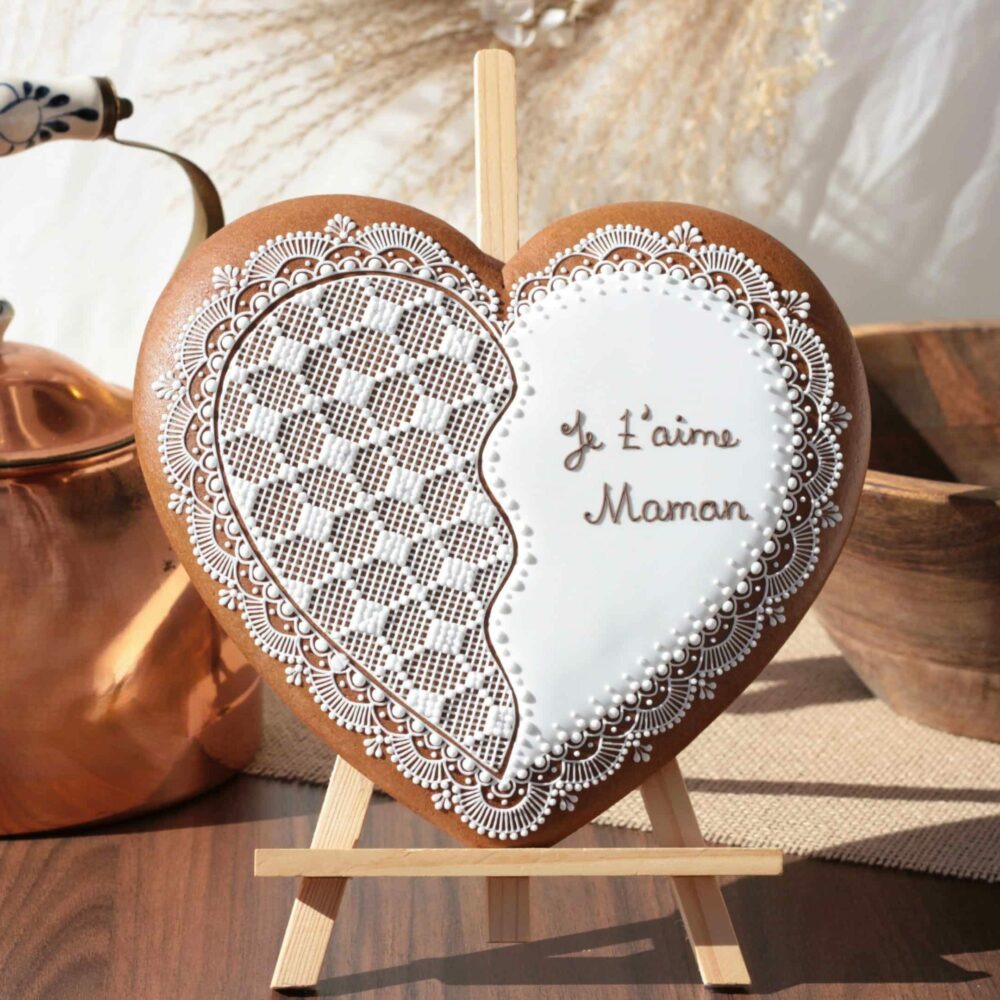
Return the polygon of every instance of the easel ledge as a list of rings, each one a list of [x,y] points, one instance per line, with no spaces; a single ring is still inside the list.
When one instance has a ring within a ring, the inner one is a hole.
[[[254,874],[259,877],[449,877],[484,876],[494,877],[641,876],[693,877],[700,876],[766,876],[782,874],[782,853],[777,850],[716,847],[622,848],[551,848],[421,849],[401,848],[377,849],[257,849]]]
[[[316,985],[349,877],[486,877],[490,941],[513,942],[530,940],[530,877],[671,876],[680,911],[704,984],[721,987],[747,986],[750,979],[718,881],[719,876],[781,874],[783,857],[779,851],[705,846],[679,766],[671,761],[645,781],[640,790],[659,848],[542,848],[356,849],[374,787],[371,781],[340,758],[334,767],[309,849],[259,849],[254,857],[256,876],[302,876],[271,983],[273,989],[302,989]],[[504,50],[479,51],[475,62],[476,186],[480,247],[499,260],[507,260],[518,248],[518,227],[514,59]]]

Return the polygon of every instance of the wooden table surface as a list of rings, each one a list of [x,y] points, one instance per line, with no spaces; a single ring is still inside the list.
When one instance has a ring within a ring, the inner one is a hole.
[[[252,878],[252,856],[255,846],[306,846],[323,793],[317,788],[241,776],[213,793],[156,815],[69,835],[0,840],[0,996],[5,1000],[120,1000],[238,1000],[272,995],[267,987],[293,894],[292,880]],[[490,946],[485,941],[485,887],[479,880],[369,880],[350,885],[316,996],[576,998],[686,998],[704,995],[666,879],[540,879],[533,890],[534,943]],[[730,879],[724,891],[759,994],[798,998],[1000,998],[1000,887],[853,865],[788,858],[784,877]],[[445,837],[397,804],[377,796],[366,824],[363,846],[446,846]],[[581,846],[648,844],[647,835],[590,826],[567,842]]]

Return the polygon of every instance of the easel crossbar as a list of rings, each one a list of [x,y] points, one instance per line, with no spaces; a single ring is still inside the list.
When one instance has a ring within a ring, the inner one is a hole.
[[[776,850],[717,847],[618,848],[548,848],[348,849],[258,849],[255,853],[255,875],[264,877],[291,876],[318,878],[347,877],[461,877],[672,876],[774,876],[782,873],[782,853]]]

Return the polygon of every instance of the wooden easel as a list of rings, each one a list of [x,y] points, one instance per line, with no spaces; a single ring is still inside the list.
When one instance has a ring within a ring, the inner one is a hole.
[[[530,877],[552,876],[574,877],[655,875],[672,877],[678,906],[705,985],[742,986],[751,982],[717,879],[724,875],[778,875],[782,869],[781,851],[706,847],[678,764],[672,760],[640,787],[659,847],[603,849],[544,848],[356,849],[373,789],[372,782],[340,758],[336,761],[309,849],[258,849],[255,853],[255,875],[302,877],[272,979],[272,989],[306,988],[316,984],[349,877],[486,877],[490,941],[514,942],[530,940]],[[503,50],[484,50],[475,57],[476,177],[479,245],[489,254],[507,261],[519,244],[516,148],[514,59]]]

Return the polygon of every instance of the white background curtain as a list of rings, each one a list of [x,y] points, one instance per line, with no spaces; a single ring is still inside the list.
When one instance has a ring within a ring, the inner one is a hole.
[[[833,64],[821,71],[797,103],[780,196],[767,211],[757,206],[755,170],[742,170],[734,202],[740,214],[775,234],[806,260],[832,291],[850,322],[996,316],[1000,211],[1000,5],[994,0],[850,0],[825,30],[824,42]],[[175,166],[150,155],[102,144],[55,143],[0,161],[0,295],[13,301],[18,315],[8,337],[57,347],[119,384],[130,384],[144,322],[186,239],[189,217],[185,180]],[[169,146],[212,94],[185,95],[184,54],[200,21],[150,9],[133,0],[70,5],[52,0],[6,0],[0,35],[0,66],[4,72],[38,76],[80,72],[109,75],[138,104],[135,117],[120,128],[121,135]],[[243,151],[251,159],[280,143],[284,197],[310,193],[351,192],[392,196],[392,190],[372,190],[372,178],[382,176],[396,136],[421,112],[415,99],[352,134],[327,155],[297,163],[294,137],[272,128]],[[222,192],[230,220],[273,199],[275,165]],[[211,168],[222,148],[222,136],[209,135],[196,146],[177,150]],[[437,211],[433,194],[419,206]]]

